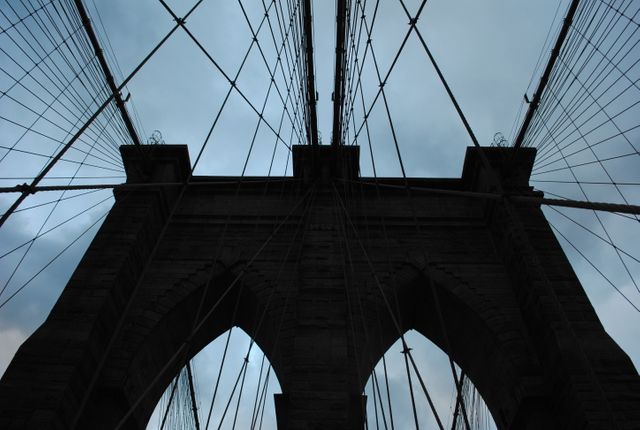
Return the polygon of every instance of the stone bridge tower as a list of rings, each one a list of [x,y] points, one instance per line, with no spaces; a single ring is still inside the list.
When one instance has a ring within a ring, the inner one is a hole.
[[[629,358],[605,332],[539,206],[478,195],[494,191],[477,149],[468,149],[460,179],[367,179],[358,177],[358,147],[294,147],[294,178],[190,177],[190,164],[186,146],[122,147],[128,182],[114,190],[117,201],[45,323],[23,344],[0,383],[0,427],[4,429],[115,428],[144,429],[157,400],[185,361],[230,327],[239,326],[257,342],[271,362],[284,392],[274,398],[279,429],[362,429],[366,399],[360,394],[376,362],[404,331],[416,329],[444,350],[462,367],[482,395],[500,429],[640,429],[640,379]],[[527,183],[535,153],[532,149],[484,148],[505,192],[534,195]]]

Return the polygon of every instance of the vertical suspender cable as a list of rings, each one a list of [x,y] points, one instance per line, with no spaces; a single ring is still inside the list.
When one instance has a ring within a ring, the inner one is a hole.
[[[116,84],[104,55],[85,8],[81,0],[74,0],[83,25],[105,77],[110,90],[114,97],[114,101],[120,112],[128,132],[131,137],[134,144],[141,145],[140,139],[134,127],[131,119],[127,111],[119,89]]]
[[[522,146],[527,131],[540,102],[541,98],[549,80],[552,71],[557,60],[574,18],[575,13],[581,0],[573,0],[569,8],[562,27],[555,44],[548,62],[541,78],[538,86],[530,103],[524,120],[517,136],[514,142],[514,147],[518,148]]]
[[[311,0],[304,0],[304,8],[303,12],[304,18],[304,34],[306,69],[307,103],[309,111],[309,115],[307,127],[308,139],[308,143],[315,146],[318,145],[318,128],[317,124],[316,95],[314,67],[312,18],[311,11]]]
[[[336,21],[336,46],[334,87],[334,91],[332,96],[333,102],[333,126],[332,145],[337,146],[342,144],[341,140],[342,132],[342,113],[344,94],[344,70],[346,59],[346,24],[347,0],[337,0]]]

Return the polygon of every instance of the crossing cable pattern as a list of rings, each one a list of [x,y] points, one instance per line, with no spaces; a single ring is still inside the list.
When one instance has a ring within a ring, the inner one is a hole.
[[[551,195],[555,192],[576,200],[599,200],[629,206],[638,202],[635,190],[640,180],[634,177],[621,179],[613,173],[637,171],[637,126],[627,124],[637,120],[637,80],[638,11],[633,1],[594,0],[582,2],[538,110],[525,137],[525,146],[536,146],[539,151],[534,178]],[[80,178],[106,178],[122,169],[116,148],[132,137],[118,112],[113,89],[100,80],[100,65],[86,39],[83,46],[81,19],[73,14],[71,1],[39,2],[20,1],[24,11],[15,6],[15,12],[2,9],[4,19],[0,36],[11,35],[0,48],[13,65],[22,60],[21,75],[2,70],[10,87],[0,95],[0,103],[6,102],[19,107],[26,117],[0,118],[16,129],[16,143],[3,146],[2,161],[23,153],[50,160],[62,145],[72,142],[58,166],[70,165],[51,171],[68,183],[59,189],[69,192],[54,200],[41,201],[13,211],[19,213],[54,205],[32,240],[4,253],[9,255],[25,247],[30,248],[34,241],[83,214],[84,209],[51,228],[47,223],[59,203],[90,195],[68,187]],[[237,94],[256,116],[257,121],[242,170],[244,175],[261,128],[266,129],[275,139],[269,169],[270,175],[279,146],[289,147],[294,143],[313,143],[317,137],[309,107],[316,104],[309,83],[313,81],[306,25],[310,2],[263,2],[264,16],[254,22],[241,0],[237,3],[253,39],[235,76],[228,72],[188,26],[186,19],[201,1],[183,18],[178,17],[164,1],[159,1],[175,21],[175,25],[159,46],[180,27],[229,85],[227,94],[198,153],[194,167],[199,163],[230,97]],[[344,46],[340,53],[340,79],[335,80],[340,89],[333,94],[339,109],[338,133],[334,131],[333,142],[359,144],[366,135],[374,174],[377,178],[368,119],[378,101],[382,100],[402,174],[406,176],[385,87],[411,33],[422,39],[416,24],[427,1],[422,2],[417,14],[411,16],[403,2],[399,3],[409,17],[409,29],[388,69],[381,67],[373,49],[372,34],[380,1],[353,0],[342,2]],[[594,214],[590,220],[567,210],[553,209],[561,216],[612,248],[630,281],[635,284],[632,267],[627,263],[639,261],[630,248],[616,240],[612,221],[637,228],[638,217]],[[239,75],[252,50],[257,51],[270,79],[265,96],[257,101],[241,88]],[[385,362],[383,358],[387,397],[383,399],[380,381],[373,372],[375,420],[393,429],[391,400]],[[378,90],[368,105],[362,76],[368,57],[374,66]],[[456,383],[456,415],[475,401],[466,392],[469,381],[462,376]],[[76,57],[64,50],[85,48],[85,62],[72,62],[76,72],[58,81],[54,72]],[[420,378],[406,343],[403,347],[407,378]],[[280,116],[272,121],[266,118],[269,102],[273,97],[283,107]],[[58,34],[54,25],[36,31],[38,20],[60,17],[59,26],[67,29]],[[31,77],[41,72],[41,67],[54,78],[45,87]],[[47,151],[36,145],[22,145],[29,138],[45,141],[57,149]],[[193,386],[176,384],[172,386],[187,389],[191,419],[195,400]],[[454,420],[454,426],[473,426],[473,412],[463,419]],[[263,404],[261,418],[264,411],[264,388],[257,389],[254,404]],[[274,49],[269,51],[260,41],[267,32]],[[242,391],[246,370],[245,364],[236,377]],[[67,58],[59,57],[60,65],[49,61],[61,52],[67,52]],[[357,300],[351,310],[352,324],[358,317]],[[118,93],[149,57],[116,89]],[[16,192],[37,191],[34,186],[14,188]],[[50,45],[40,46],[46,38],[45,29],[51,31]],[[347,251],[344,256],[345,271],[349,271],[350,257]],[[36,164],[30,179],[36,178],[42,164]],[[255,407],[251,423],[257,424],[259,407]],[[75,107],[77,116],[68,118],[69,105]],[[343,228],[344,244],[348,243],[347,228]],[[31,32],[41,31],[44,37],[32,37]],[[25,23],[32,23],[31,31],[26,29]]]
[[[299,18],[293,19],[301,11],[300,7],[288,4],[288,16],[284,14],[283,6],[274,2],[267,4],[263,1],[263,6],[265,13],[255,30],[251,26],[245,13],[245,19],[251,29],[252,37],[251,43],[235,76],[237,80],[252,50],[258,46],[269,76],[270,85],[261,108],[257,112],[259,119],[251,144],[255,142],[260,125],[267,124],[275,136],[277,144],[284,144],[288,148],[291,144],[293,137],[297,135],[297,142],[304,138],[304,128],[300,113],[305,105],[303,96],[304,82],[301,78],[301,46],[290,40],[295,37],[295,33],[300,33],[300,28],[296,29],[296,24],[300,22]],[[71,154],[75,151],[87,160],[91,160],[94,155],[93,149],[99,149],[100,141],[91,142],[87,140],[91,135],[94,125],[100,125],[101,111],[104,115],[110,110],[109,125],[119,118],[116,110],[109,107],[114,103],[107,103],[115,96],[112,94],[108,95],[105,85],[101,97],[108,100],[93,115],[95,122],[91,118],[84,124],[85,129],[83,133],[76,132],[77,140],[80,144],[85,142],[89,145],[89,150],[70,145],[70,151],[66,154]],[[58,203],[70,199],[64,194],[70,191],[78,191],[82,186],[73,185],[74,179],[80,176],[87,178],[94,178],[90,173],[82,175],[80,168],[96,166],[117,171],[121,171],[120,155],[116,152],[118,143],[114,140],[111,144],[113,161],[109,160],[113,167],[105,167],[90,163],[82,159],[78,161],[72,158],[60,157],[60,161],[66,161],[75,169],[72,176],[66,176],[62,173],[55,176],[56,179],[69,178],[67,185],[58,185],[62,193],[57,201],[53,203],[54,206],[50,214],[58,207]],[[284,107],[276,130],[265,120],[264,114],[272,87],[276,89],[279,95],[280,101]],[[274,47],[273,51],[277,54],[277,59],[273,65],[268,64],[264,53],[264,49],[260,47],[260,41],[258,34],[266,28],[265,22],[267,22]],[[208,132],[205,142],[196,159],[196,164],[198,163],[205,147],[221,117],[227,101],[234,90],[238,91],[236,85],[230,85],[227,96],[220,107]],[[127,78],[120,87],[124,86],[157,51],[168,38],[182,24],[178,23],[174,27]],[[15,187],[14,191],[28,194],[43,189],[35,186],[31,185]],[[285,130],[284,126],[286,117],[292,125],[291,134],[288,138],[289,144],[280,136]],[[84,212],[73,209],[66,220],[74,219],[79,213]],[[46,219],[39,231],[35,232],[34,237],[38,238],[47,224]],[[98,137],[107,135],[105,126],[98,130]],[[197,2],[185,16],[189,16],[202,2]],[[271,165],[272,167],[276,154],[276,146],[273,147]],[[274,76],[278,69],[283,79],[277,80]],[[31,210],[45,205],[38,203],[30,206]],[[288,60],[285,67],[282,58],[282,52],[286,52],[284,56]],[[101,184],[99,188],[109,188],[113,185]],[[40,154],[49,160],[51,156],[44,154]],[[98,179],[105,177],[98,174],[94,177]],[[20,151],[32,154],[36,154],[34,151]],[[67,144],[73,143],[73,137]],[[63,138],[58,143],[65,143]],[[96,95],[94,101],[100,100]],[[28,242],[33,245],[35,240]],[[42,176],[45,181],[48,176]],[[240,1],[239,6],[244,9]],[[54,165],[50,161],[48,166]],[[282,98],[285,91],[287,95]],[[279,29],[274,31],[274,26]],[[278,31],[281,41],[277,36]],[[58,103],[58,98],[53,100]],[[4,94],[10,94],[7,90]],[[9,210],[5,215],[9,216]],[[22,286],[16,289],[22,290]],[[26,251],[23,258],[27,255]]]
[[[308,123],[304,128],[300,112],[308,110],[303,94],[307,90],[302,51],[302,32],[299,27],[302,20],[295,16],[300,14],[301,7],[288,2],[284,9],[282,3],[270,2],[263,2],[264,16],[256,27],[253,26],[243,7],[243,3],[238,1],[246,22],[249,26],[252,36],[251,43],[237,72],[233,81],[229,81],[229,92],[218,112],[194,163],[194,170],[198,163],[224,109],[232,91],[238,92],[257,115],[258,121],[245,162],[243,170],[246,169],[260,127],[266,125],[276,137],[269,170],[271,172],[278,144],[284,144],[288,149],[293,142],[301,143],[305,140],[311,140],[311,136],[303,137],[305,133],[310,134]],[[236,82],[250,53],[256,46],[268,71],[270,83],[261,110],[241,92]],[[269,100],[272,88],[275,88],[283,108],[277,131],[265,118],[265,109]],[[84,130],[77,132],[74,140],[84,142],[93,124],[99,124],[102,112],[109,112],[111,102],[104,93],[102,97],[107,99],[85,123]],[[121,86],[125,85],[158,50],[169,37],[179,27],[185,29],[185,19],[177,19],[166,3],[162,4],[176,20],[177,24],[140,64]],[[269,27],[271,38],[277,54],[275,64],[270,64],[260,43],[259,35],[262,29]],[[216,62],[212,55],[208,53],[205,47],[189,32],[190,37],[221,74],[226,77],[230,76]],[[260,409],[257,404],[254,421],[262,423],[266,398],[264,387],[260,402]],[[291,133],[287,141],[280,135],[285,131],[283,126],[286,117],[291,124]],[[28,283],[18,288],[7,300],[5,304],[28,285]],[[53,230],[41,231],[46,224],[46,220],[37,234],[36,238]],[[192,404],[195,400],[193,387],[190,383],[190,392]],[[63,195],[54,204],[71,199]],[[63,225],[86,211],[82,211],[68,219]],[[198,2],[185,16],[189,16],[201,2]],[[278,81],[274,75],[280,70],[282,79]],[[72,185],[63,185],[61,189],[67,192]],[[289,154],[284,164],[285,174],[288,167]],[[78,151],[77,147],[66,143],[72,151]],[[116,149],[120,142],[113,141],[111,146]],[[89,151],[80,150],[84,156],[90,155]],[[55,178],[66,178],[62,172]],[[67,178],[75,180],[77,173]],[[34,243],[35,239],[27,243],[29,247]],[[101,187],[109,188],[108,184],[101,184]],[[82,176],[91,179],[90,173]],[[30,187],[29,192],[35,191],[35,187]],[[31,210],[41,205],[32,205]],[[56,260],[54,258],[45,268]],[[236,408],[234,422],[238,413]],[[102,220],[102,216],[93,226]],[[120,156],[113,156],[115,161]],[[101,100],[96,96],[94,101]],[[285,15],[285,9],[290,16]],[[65,143],[63,138],[59,143]],[[36,276],[43,271],[37,271]],[[61,161],[67,159],[60,157]],[[297,141],[293,140],[297,135]]]
[[[10,132],[0,160],[4,168],[14,169],[24,153],[37,153],[25,149],[35,147],[48,158],[44,167],[37,161],[21,167],[23,174],[31,172],[35,186],[53,166],[50,159],[57,154],[63,166],[58,171],[75,167],[66,163],[81,164],[86,175],[104,170],[122,171],[117,149],[120,144],[131,143],[137,134],[125,115],[126,110],[121,103],[119,110],[114,103],[105,104],[103,115],[97,117],[95,122],[86,127],[86,132],[66,158],[62,158],[60,146],[78,131],[111,91],[103,57],[95,48],[96,38],[87,19],[83,19],[75,4],[68,1],[55,1],[47,4],[22,0],[18,3],[5,1],[6,6],[0,9],[1,18],[12,23],[1,35],[2,74],[3,86],[0,98],[3,114],[0,119]],[[30,193],[24,192],[2,217],[2,223]],[[88,155],[88,161],[79,163],[83,153]]]
[[[633,1],[585,0],[571,4],[575,11],[573,19],[565,23],[566,33],[563,44],[551,54],[547,80],[543,77],[529,110],[534,111],[529,124],[525,122],[513,145],[537,148],[538,152],[530,183],[547,194],[568,200],[603,201],[636,206],[640,200],[638,177],[640,170],[640,154],[638,144],[640,130],[640,5]],[[613,212],[579,211],[551,207],[546,213],[552,223],[561,229],[556,231],[562,243],[569,245],[566,249],[580,261],[586,261],[597,277],[614,287],[632,309],[638,309],[640,301],[640,287],[638,283],[638,256],[627,237],[640,228],[638,215],[629,216]],[[606,249],[599,254],[610,255],[617,267],[615,272],[596,263],[599,257],[589,239],[597,239]],[[590,234],[569,243],[560,231],[577,227]]]

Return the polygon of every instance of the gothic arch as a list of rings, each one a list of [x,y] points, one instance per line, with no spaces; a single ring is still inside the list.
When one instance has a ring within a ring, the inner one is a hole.
[[[97,428],[112,429],[131,408],[138,399],[142,399],[125,428],[144,428],[164,391],[185,364],[205,347],[233,327],[238,327],[254,340],[272,364],[273,339],[273,329],[268,326],[273,322],[265,318],[256,337],[260,304],[251,285],[252,278],[250,274],[237,283],[237,271],[227,269],[225,265],[219,264],[211,288],[207,289],[207,270],[202,270],[167,291],[167,295],[154,302],[138,305],[131,318],[132,322],[117,349],[119,356],[106,370],[107,374],[119,373],[119,378],[112,378],[108,387],[97,387],[88,404],[84,416],[89,417],[80,424]],[[176,355],[184,346],[185,339],[189,338],[202,296],[208,290],[202,305],[206,318],[192,336],[187,352]],[[162,316],[146,327],[137,326],[136,320],[151,312],[157,312],[162,309]],[[274,372],[278,378],[278,367],[273,363]],[[141,303],[149,298],[142,294]],[[206,312],[217,304],[214,312]]]
[[[506,426],[519,414],[525,413],[535,415],[548,416],[541,379],[541,372],[537,358],[526,341],[528,336],[522,322],[479,293],[482,286],[473,285],[434,265],[429,267],[407,264],[390,277],[395,279],[396,287],[386,291],[395,309],[394,313],[404,333],[410,330],[415,330],[445,352],[449,351],[451,357],[465,372],[485,401],[499,428]],[[385,305],[380,303],[376,312],[380,315],[379,342],[371,342],[372,350],[366,365],[370,372],[366,374],[367,378],[382,356],[400,337]],[[445,332],[443,332],[439,316],[443,317]],[[439,311],[434,298],[434,291],[439,302]],[[508,299],[503,296],[500,303],[504,304]]]

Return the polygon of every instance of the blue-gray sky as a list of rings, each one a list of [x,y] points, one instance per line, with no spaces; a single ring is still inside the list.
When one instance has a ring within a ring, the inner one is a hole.
[[[429,1],[418,23],[481,144],[490,144],[497,131],[512,139],[515,124],[519,124],[524,92],[531,96],[540,72],[540,54],[544,64],[568,1],[487,0]],[[192,160],[196,158],[229,85],[181,30],[177,32],[131,82],[124,94],[131,94],[130,111],[135,109],[143,138],[160,129],[166,144],[188,144]],[[415,36],[411,37],[385,87],[407,176],[460,176],[465,147],[472,144]],[[158,1],[86,0],[87,6],[104,43],[107,34],[118,64],[109,56],[117,81],[121,81],[174,24]],[[19,345],[45,318],[100,222],[0,311],[0,373],[4,370]],[[206,0],[186,23],[228,75],[233,76],[252,39],[238,2]],[[248,152],[258,117],[234,91],[196,169],[196,174],[239,175]],[[627,351],[637,368],[640,363],[640,317],[572,247],[560,240],[609,334]],[[21,285],[61,249],[106,212],[110,204],[109,191],[99,191],[61,205],[48,222],[48,228],[77,211],[97,204],[96,208],[38,240],[6,291],[8,295]],[[319,128],[324,144],[331,140],[335,2],[314,0],[314,19]],[[640,297],[611,248],[552,210],[544,213],[638,306]],[[380,70],[386,72],[409,26],[398,1],[382,0],[372,38]],[[379,176],[400,176],[400,169],[383,105],[378,103],[369,117],[377,171]],[[438,404],[444,411],[450,406],[451,386],[442,354],[418,336],[411,336],[415,353],[434,385]],[[34,237],[47,213],[47,207],[17,214],[0,232],[2,253]],[[261,107],[270,78],[258,50],[253,49],[236,84],[257,108]],[[245,172],[249,175],[266,175],[276,139],[264,125],[260,129]],[[639,255],[637,223],[605,215],[609,232],[620,248]],[[219,351],[220,338],[197,358],[201,399],[208,399],[215,366],[210,364]],[[43,161],[13,154],[1,165],[2,177],[33,176]],[[379,85],[369,55],[363,79],[364,96],[370,101]],[[265,111],[266,121],[277,127],[282,106],[272,89]],[[285,147],[277,143],[272,175],[290,174]],[[243,1],[254,29],[264,14],[262,1]],[[397,351],[389,352],[396,360],[391,377],[400,392],[406,377]],[[3,285],[21,254],[15,252],[0,262]],[[594,215],[565,208],[565,212],[599,232]],[[274,63],[274,48],[265,29],[258,35],[269,63]],[[168,2],[180,17],[191,7],[192,2],[174,0]],[[239,339],[232,359],[240,364],[246,340]],[[360,164],[364,176],[373,174],[367,155]],[[15,136],[17,132],[3,122],[0,131],[7,138]],[[638,279],[640,265],[627,259],[632,276]],[[4,210],[14,196],[1,195],[0,204]],[[405,1],[410,11],[416,11],[420,1]],[[356,112],[354,129],[361,124],[363,114]],[[34,137],[26,146],[46,145]],[[636,205],[640,199],[637,192],[628,192]],[[53,198],[37,195],[31,204]],[[69,174],[69,167],[61,167],[53,173]],[[282,136],[288,140],[290,127],[285,124]],[[0,104],[1,113],[12,109],[11,105]],[[0,35],[0,44],[10,44],[5,35]],[[361,133],[358,143],[366,145]],[[3,180],[2,186],[16,185]],[[108,178],[116,183],[122,178]]]

